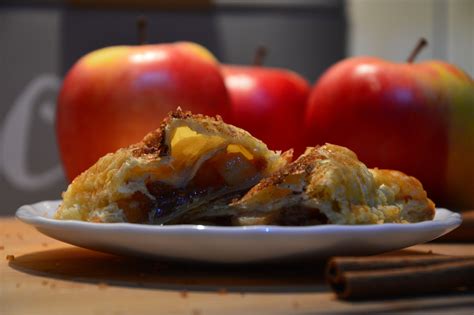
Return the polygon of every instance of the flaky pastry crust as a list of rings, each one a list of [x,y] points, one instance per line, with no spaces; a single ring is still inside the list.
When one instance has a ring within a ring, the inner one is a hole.
[[[337,145],[327,144],[320,147],[308,148],[305,153],[295,161],[253,187],[244,197],[232,204],[240,210],[235,223],[241,225],[264,224],[295,225],[324,224],[352,224],[399,223],[416,222],[433,219],[435,210],[433,202],[429,199],[420,182],[415,178],[394,170],[368,169],[351,150]]]

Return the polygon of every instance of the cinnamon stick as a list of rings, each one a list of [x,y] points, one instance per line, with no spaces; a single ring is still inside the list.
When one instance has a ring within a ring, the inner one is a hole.
[[[349,271],[376,270],[400,268],[407,267],[426,266],[438,263],[443,263],[470,260],[474,261],[474,257],[464,256],[427,255],[408,255],[406,256],[380,256],[358,257],[337,257],[330,260],[327,265],[326,272],[326,277],[329,282],[333,282],[344,273]]]
[[[370,299],[383,297],[388,298],[397,296],[414,295],[447,291],[459,288],[474,287],[474,260],[466,260],[464,261],[438,263],[433,265],[425,266],[406,267],[393,269],[384,269],[373,271],[350,271],[344,272],[336,279],[330,283],[337,296],[344,299]]]

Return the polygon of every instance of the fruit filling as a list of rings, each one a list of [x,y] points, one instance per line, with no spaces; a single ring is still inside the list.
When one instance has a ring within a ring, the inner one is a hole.
[[[184,207],[189,210],[207,203],[211,203],[215,199],[221,197],[224,187],[227,191],[240,190],[245,193],[251,185],[255,184],[260,179],[260,175],[267,165],[265,159],[253,156],[250,152],[240,145],[231,144],[202,163],[191,180],[183,187],[176,187],[158,180],[149,179],[145,182],[147,190],[153,199],[140,192],[136,192],[130,197],[117,203],[123,210],[128,222],[141,223],[154,223],[172,214],[179,208]]]

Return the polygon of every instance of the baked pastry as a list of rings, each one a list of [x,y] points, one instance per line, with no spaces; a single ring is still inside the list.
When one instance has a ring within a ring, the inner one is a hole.
[[[344,147],[329,144],[320,147],[308,148],[305,153],[296,160],[268,178],[264,179],[239,200],[231,205],[237,209],[234,221],[237,225],[273,224],[280,225],[346,224],[402,223],[432,220],[435,211],[433,202],[429,199],[420,182],[415,178],[393,170],[368,169],[357,157],[355,153]]]
[[[180,223],[180,218],[192,210],[194,217],[220,217],[226,215],[226,207],[232,199],[240,197],[263,178],[271,174],[286,165],[291,158],[291,151],[283,154],[269,150],[264,143],[251,136],[248,132],[231,125],[226,124],[219,118],[196,115],[178,110],[168,116],[159,128],[149,134],[139,143],[106,155],[98,160],[94,165],[75,179],[63,194],[63,201],[56,214],[56,219],[67,219],[97,222],[126,222],[160,224]],[[201,211],[206,211],[206,215],[200,216]]]

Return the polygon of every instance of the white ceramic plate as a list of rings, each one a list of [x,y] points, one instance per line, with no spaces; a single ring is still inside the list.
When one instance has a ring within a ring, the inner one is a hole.
[[[430,241],[451,231],[460,225],[462,216],[445,209],[437,209],[434,220],[412,224],[350,225],[325,225],[301,227],[263,226],[235,227],[223,227],[196,225],[179,225],[159,226],[123,223],[94,223],[51,219],[61,201],[45,201],[34,204],[22,206],[17,210],[16,215],[20,220],[35,227],[40,232],[53,238],[82,247],[111,253],[180,259],[224,263],[237,263],[254,262],[277,259],[298,259],[344,255],[366,255],[387,252]]]

